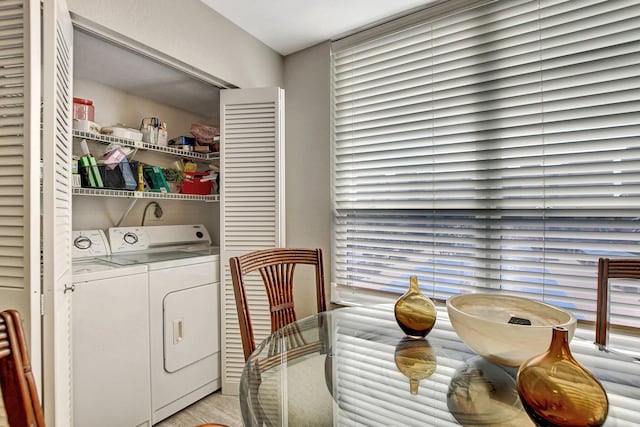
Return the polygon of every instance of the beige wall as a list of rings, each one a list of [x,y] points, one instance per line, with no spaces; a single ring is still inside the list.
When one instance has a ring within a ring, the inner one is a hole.
[[[102,126],[109,126],[117,124],[123,124],[132,128],[139,128],[142,117],[158,117],[168,125],[168,139],[183,135],[189,135],[189,130],[192,123],[216,123],[210,117],[206,117],[146,98],[128,93],[123,90],[102,84],[93,80],[74,78],[73,83],[73,96],[92,100],[95,108],[95,121]],[[212,112],[211,117],[218,113]]]
[[[66,0],[69,10],[80,17],[98,24],[205,72],[239,87],[270,87],[283,85],[283,61],[282,56],[202,3],[198,0],[173,0],[160,2],[152,0]]]
[[[330,178],[330,43],[326,42],[285,57],[285,113],[286,163],[285,167],[286,179],[286,231],[287,247],[319,247],[323,249],[327,298],[329,298],[331,229]],[[296,294],[296,305],[299,318],[315,312],[315,295],[312,288],[305,288],[310,290],[302,295]]]

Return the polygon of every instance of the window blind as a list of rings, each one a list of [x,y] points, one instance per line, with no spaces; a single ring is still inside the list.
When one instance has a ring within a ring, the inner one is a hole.
[[[639,256],[640,173],[640,3],[628,1],[515,0],[490,2],[437,15],[429,9],[390,26],[333,43],[333,198],[334,204],[333,301],[356,303],[386,295],[396,297],[408,287],[409,276],[417,273],[423,292],[443,300],[458,293],[490,289],[531,297],[573,310],[580,320],[595,320],[597,261],[598,257]],[[612,323],[639,328],[640,285],[629,282],[613,286],[611,313]]]

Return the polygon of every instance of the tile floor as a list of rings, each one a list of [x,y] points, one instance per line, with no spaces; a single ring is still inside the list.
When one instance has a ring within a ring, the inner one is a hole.
[[[213,422],[227,425],[230,427],[241,427],[242,425],[238,397],[234,396],[223,395],[220,391],[217,391],[168,418],[155,425],[155,427],[194,427],[200,424],[208,422]]]

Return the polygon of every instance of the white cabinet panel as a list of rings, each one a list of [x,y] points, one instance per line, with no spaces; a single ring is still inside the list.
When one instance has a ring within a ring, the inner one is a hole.
[[[150,421],[150,404],[149,320],[147,274],[143,273],[77,283],[73,295],[73,359],[74,425],[79,426],[110,427],[120,425],[136,426]]]

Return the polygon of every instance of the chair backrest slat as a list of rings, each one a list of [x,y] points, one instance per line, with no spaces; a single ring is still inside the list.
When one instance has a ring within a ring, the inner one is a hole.
[[[251,272],[258,271],[264,284],[269,302],[271,317],[271,328],[272,332],[297,320],[293,298],[294,273],[297,265],[302,264],[315,266],[316,298],[318,312],[326,311],[326,301],[324,285],[322,249],[275,248],[271,249],[254,251],[237,257],[230,257],[231,273],[245,360],[249,357],[256,347],[246,293],[244,277]]]
[[[619,259],[599,258],[598,263],[597,296],[596,327],[596,334],[595,343],[605,346],[608,345],[610,305],[610,298],[609,279],[640,279],[640,259],[634,259],[628,258]]]
[[[13,427],[44,427],[44,416],[39,400],[27,348],[21,317],[16,310],[7,310],[0,313],[0,386],[9,425]]]

